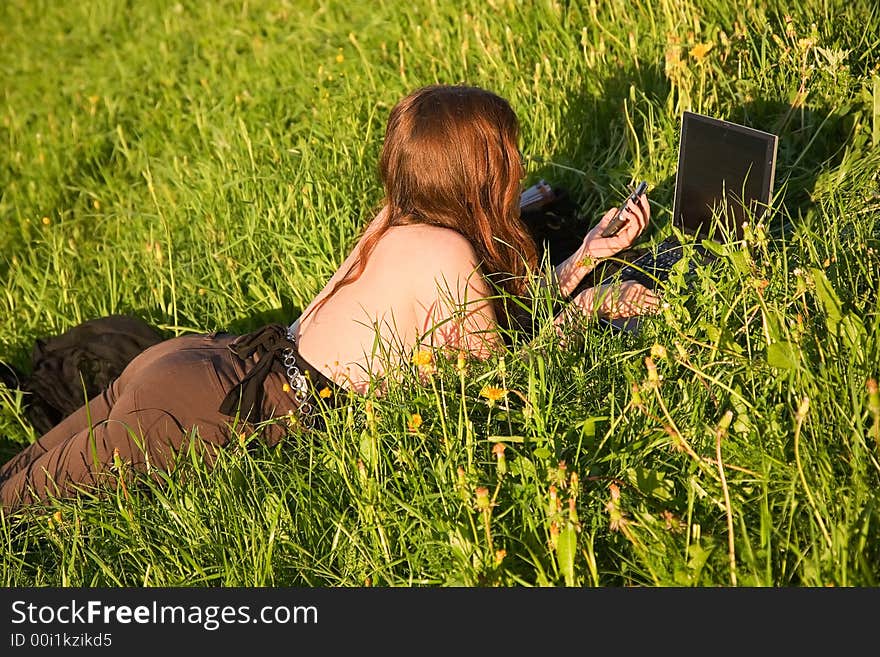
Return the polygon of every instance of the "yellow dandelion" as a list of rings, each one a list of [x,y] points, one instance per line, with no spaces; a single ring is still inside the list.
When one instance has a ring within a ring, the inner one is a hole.
[[[338,63],[343,63],[345,59],[344,54],[340,53],[336,55],[335,60]]]
[[[467,367],[467,353],[463,350],[459,350],[457,357],[456,364],[456,368],[457,372],[461,375],[465,374]]]
[[[432,364],[433,360],[433,355],[431,351],[426,349],[420,349],[413,354],[412,359],[413,364],[419,367],[424,367]]]
[[[290,392],[291,388],[289,384],[288,383],[284,383],[282,387],[282,389],[285,393]]]
[[[47,216],[43,216],[41,222],[45,225],[49,225],[51,222],[50,218]]]
[[[411,433],[417,433],[419,429],[423,422],[421,415],[417,413],[411,415],[408,421],[408,431]]]
[[[331,396],[332,394],[331,390],[327,387],[325,386],[318,393],[321,398],[327,398]]]
[[[806,51],[813,47],[816,43],[816,39],[810,37],[799,39],[797,43],[798,48],[802,51]]]
[[[713,47],[713,43],[699,43],[689,50],[689,54],[695,59],[699,61],[703,59]]]
[[[494,386],[486,385],[481,390],[479,395],[487,399],[490,403],[494,403],[506,397],[509,392],[505,389]]]
[[[49,529],[55,529],[61,522],[62,516],[60,511],[56,511],[54,514],[47,518],[47,522]]]
[[[585,256],[577,262],[577,266],[583,268],[590,269],[594,268],[595,264],[595,260],[589,256]]]
[[[506,556],[506,550],[500,549],[495,552],[495,565],[498,566],[501,564]]]

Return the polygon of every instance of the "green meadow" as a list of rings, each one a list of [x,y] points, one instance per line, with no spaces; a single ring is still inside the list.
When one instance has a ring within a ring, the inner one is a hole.
[[[483,363],[436,362],[424,383],[415,370],[381,396],[367,395],[325,412],[325,428],[266,448],[254,434],[227,448],[213,470],[184,457],[179,468],[94,497],[52,501],[47,508],[0,519],[0,583],[6,586],[436,586],[863,587],[880,585],[880,10],[869,0],[446,1],[223,0],[215,2],[6,0],[0,14],[0,361],[27,372],[34,341],[103,315],[126,313],[142,318],[167,337],[196,332],[244,332],[270,321],[291,322],[331,275],[383,199],[376,165],[389,110],[405,93],[428,83],[469,83],[508,97],[520,118],[528,185],[542,178],[569,191],[588,229],[640,179],[649,181],[653,220],[641,247],[669,235],[681,111],[694,110],[780,135],[772,209],[738,241],[715,247],[720,258],[688,288],[681,270],[664,287],[662,312],[635,334],[615,334],[585,319],[562,344],[551,329],[550,298],[533,302],[534,334],[511,334],[509,352]],[[3,461],[38,437],[25,416],[27,397],[0,385],[0,455]]]

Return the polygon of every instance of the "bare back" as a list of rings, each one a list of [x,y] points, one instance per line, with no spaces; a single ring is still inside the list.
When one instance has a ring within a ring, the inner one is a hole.
[[[465,350],[484,358],[498,340],[494,334],[495,316],[488,299],[489,287],[478,271],[473,247],[462,235],[450,229],[418,224],[392,227],[377,242],[360,277],[341,288],[313,313],[311,309],[327,296],[356,260],[363,237],[342,265],[306,309],[294,328],[300,354],[310,363],[340,385],[361,392],[365,391],[371,376],[380,376],[390,367],[407,362],[414,348],[427,342],[433,345]],[[372,222],[365,235],[376,229],[382,213]]]

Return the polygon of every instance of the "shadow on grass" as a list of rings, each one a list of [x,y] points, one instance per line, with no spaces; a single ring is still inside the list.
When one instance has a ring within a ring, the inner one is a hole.
[[[657,163],[646,161],[645,144],[652,141],[666,151],[654,156],[665,158],[669,173],[656,180],[649,180],[653,222],[638,241],[642,244],[668,233],[675,187],[675,168],[677,161],[680,114],[671,116],[663,110],[672,91],[669,78],[656,66],[620,69],[619,74],[603,80],[595,92],[576,90],[569,94],[568,110],[558,132],[557,150],[547,162],[537,162],[531,176],[564,189],[569,193],[571,213],[546,224],[530,224],[541,251],[549,251],[550,262],[558,263],[572,253],[587,232],[608,208],[618,205],[635,182],[634,169],[636,161],[642,162],[641,170],[659,170]],[[839,166],[853,131],[853,116],[850,106],[835,107],[819,104],[795,106],[782,97],[766,97],[743,103],[732,97],[717,111],[701,113],[775,134],[779,137],[774,191],[776,212],[771,219],[770,232],[778,235],[792,228],[791,223],[808,211],[813,202],[813,192],[820,173]],[[637,138],[639,151],[633,147]]]

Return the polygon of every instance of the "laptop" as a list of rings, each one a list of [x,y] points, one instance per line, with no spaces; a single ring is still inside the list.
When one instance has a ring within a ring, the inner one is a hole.
[[[672,217],[672,224],[694,244],[694,256],[688,261],[689,273],[693,274],[697,266],[711,262],[715,257],[699,243],[706,238],[722,243],[742,238],[744,221],[759,221],[770,204],[774,185],[778,136],[768,132],[685,110],[682,115]],[[619,270],[621,280],[634,280],[653,290],[666,281],[672,268],[684,255],[684,247],[673,234]],[[638,317],[622,320],[608,320],[613,327],[633,330],[637,328]]]
[[[692,112],[684,111],[682,117],[672,217],[672,224],[695,243],[695,250],[705,260],[711,260],[713,256],[698,243],[707,238],[723,243],[730,239],[742,239],[744,222],[751,220],[758,223],[770,204],[773,190],[778,140],[778,135]],[[683,256],[683,248],[674,234],[621,269],[621,278],[635,280],[652,289],[667,279],[671,267]]]

